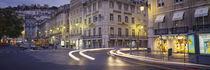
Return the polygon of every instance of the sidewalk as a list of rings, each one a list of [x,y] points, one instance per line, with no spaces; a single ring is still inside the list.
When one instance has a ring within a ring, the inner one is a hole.
[[[129,54],[139,56],[144,56],[153,58],[160,59],[164,61],[170,61],[179,62],[183,62],[188,63],[188,54],[180,53],[173,53],[171,54],[173,55],[168,57],[168,52],[153,52],[149,53],[146,51],[141,51],[133,50],[132,52],[128,51],[121,51],[127,54]]]

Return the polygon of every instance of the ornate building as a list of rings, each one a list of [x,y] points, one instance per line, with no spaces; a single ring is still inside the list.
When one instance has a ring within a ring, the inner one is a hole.
[[[70,46],[76,48],[74,49],[91,48],[105,48],[118,46],[123,47],[132,47],[129,45],[133,44],[133,47],[147,47],[147,8],[144,7],[143,1],[122,0],[71,0],[70,4],[69,17],[69,35],[69,39]]]

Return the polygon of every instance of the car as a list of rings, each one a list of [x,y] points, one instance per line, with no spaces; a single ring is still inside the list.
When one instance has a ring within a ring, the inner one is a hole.
[[[20,46],[20,48],[25,49],[31,49],[35,50],[38,49],[34,43],[24,42],[26,43],[22,43]]]
[[[37,47],[35,47],[37,46],[33,43],[31,43],[30,46],[31,49],[36,50],[39,48]]]
[[[30,44],[26,42],[24,44],[23,42],[20,46],[20,48],[25,49],[29,49],[30,48]]]

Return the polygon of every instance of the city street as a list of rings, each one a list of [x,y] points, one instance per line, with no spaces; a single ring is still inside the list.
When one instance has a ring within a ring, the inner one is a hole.
[[[53,50],[55,49],[47,50],[29,50],[31,49],[25,50],[21,50],[18,48],[3,48],[5,49],[0,49],[0,68],[3,70],[155,70],[153,69],[157,70],[182,69],[193,69],[191,68],[186,68],[181,66],[163,65],[154,64],[127,59],[122,58],[113,56],[110,56],[106,53],[110,50],[98,51],[91,52],[87,52],[85,53],[95,58],[95,60],[90,60],[81,56],[76,52],[72,54],[81,59],[78,61],[74,60],[68,56],[68,51],[69,53],[70,49],[61,49]]]

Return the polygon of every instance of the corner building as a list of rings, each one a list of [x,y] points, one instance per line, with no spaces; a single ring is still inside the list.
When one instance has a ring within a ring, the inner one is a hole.
[[[70,4],[69,17],[69,30],[70,35],[69,37],[70,41],[70,46],[76,48],[74,49],[91,48],[108,48],[117,46],[124,47],[128,47],[132,44],[136,47],[147,47],[147,10],[144,6],[143,2],[139,1],[123,0],[71,0]],[[140,6],[142,6],[142,8],[140,11]]]
[[[169,50],[167,49],[172,49],[173,52],[183,54],[188,53],[189,55],[189,60],[195,62],[206,63],[210,63],[205,61],[205,60],[210,57],[205,56],[210,54],[204,53],[202,52],[206,51],[207,53],[207,48],[206,50],[204,49],[209,47],[205,47],[203,47],[201,42],[206,41],[206,46],[210,43],[209,37],[210,37],[210,27],[210,22],[209,24],[210,16],[209,11],[210,5],[210,1],[208,0],[149,0],[148,3],[148,15],[149,19],[148,28],[148,41],[149,39],[148,47],[152,49],[154,51],[163,51],[165,52]],[[189,39],[192,38],[193,36],[193,39]]]

